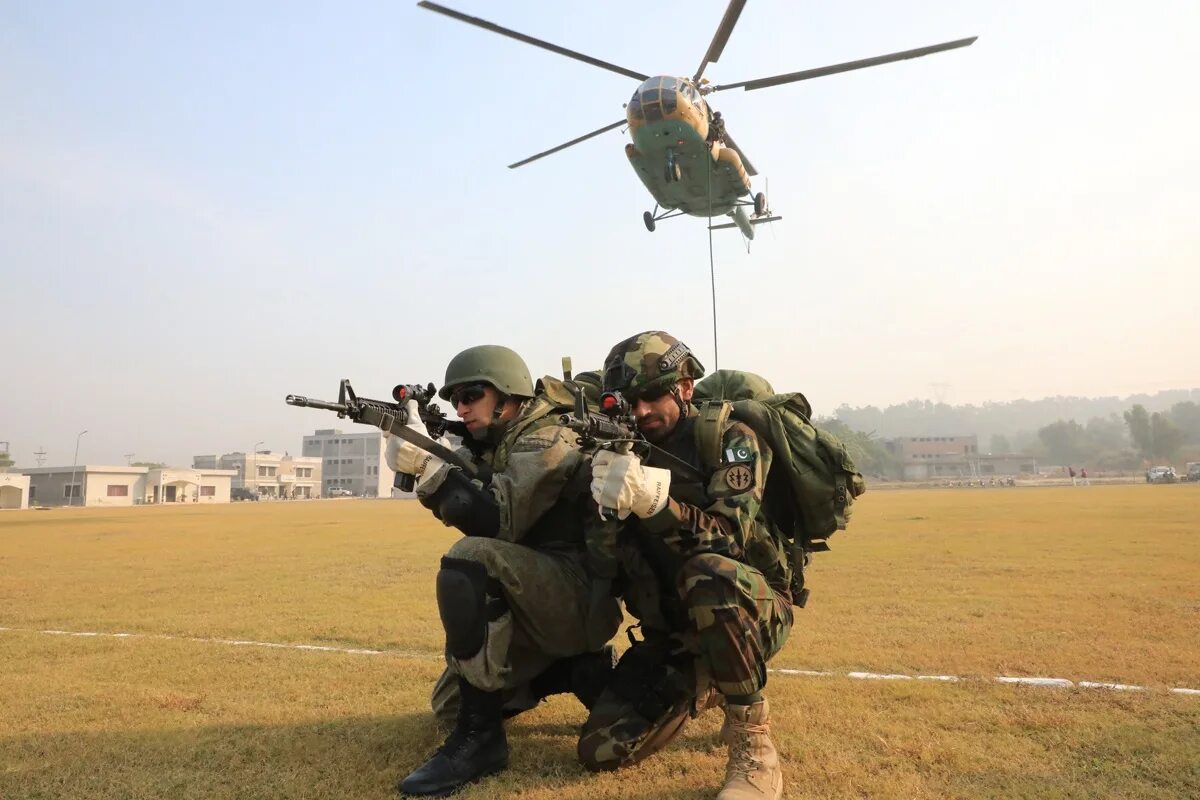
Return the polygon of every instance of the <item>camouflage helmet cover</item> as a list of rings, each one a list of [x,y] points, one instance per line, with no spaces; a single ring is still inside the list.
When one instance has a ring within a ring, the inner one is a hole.
[[[492,386],[505,395],[524,397],[532,397],[534,393],[533,383],[527,366],[522,358],[514,351],[506,347],[495,345],[481,345],[464,350],[455,356],[447,366],[444,384],[438,391],[439,396],[447,402],[456,387],[471,383],[484,383]]]
[[[664,331],[646,331],[624,340],[612,348],[605,362],[603,385],[604,391],[619,391],[632,400],[644,393],[668,389],[681,379],[697,379],[705,374],[703,366],[686,345]]]

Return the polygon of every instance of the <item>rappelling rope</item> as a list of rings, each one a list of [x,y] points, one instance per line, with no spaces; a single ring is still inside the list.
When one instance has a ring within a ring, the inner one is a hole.
[[[708,224],[708,245],[710,265],[710,279],[712,303],[714,358],[714,371],[719,369],[718,340],[717,327],[717,313],[715,287],[715,267],[713,249],[712,208],[711,177],[713,156],[711,147],[706,159],[707,165]]]

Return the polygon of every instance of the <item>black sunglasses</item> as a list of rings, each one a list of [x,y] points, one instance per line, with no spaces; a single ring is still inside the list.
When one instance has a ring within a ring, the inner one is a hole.
[[[450,403],[454,408],[461,404],[471,405],[483,398],[486,393],[486,384],[469,384],[455,389],[450,396]]]

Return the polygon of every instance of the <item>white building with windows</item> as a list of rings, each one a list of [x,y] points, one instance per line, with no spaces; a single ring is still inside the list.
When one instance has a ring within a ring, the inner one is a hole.
[[[75,467],[48,467],[24,469],[23,473],[29,477],[29,504],[43,506],[127,506],[155,503],[229,503],[231,480],[235,474],[232,470],[90,465],[80,465]]]
[[[304,499],[320,497],[322,493],[322,460],[318,458],[275,453],[268,451],[259,451],[248,455],[241,452],[228,453],[221,456],[209,455],[193,456],[193,468],[199,469],[216,468],[235,471],[232,487],[256,490],[264,497],[284,499]]]
[[[304,437],[302,451],[304,456],[321,459],[323,494],[328,495],[330,488],[345,488],[362,497],[391,497],[394,474],[384,463],[384,440],[381,431],[376,430],[358,433],[347,433],[334,429],[322,429]]]

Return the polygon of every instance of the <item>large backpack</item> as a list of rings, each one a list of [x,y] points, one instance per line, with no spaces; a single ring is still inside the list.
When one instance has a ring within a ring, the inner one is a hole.
[[[847,526],[855,499],[865,491],[865,483],[842,441],[811,424],[811,405],[801,393],[776,394],[766,380],[752,373],[721,369],[698,382],[693,399],[700,413],[695,429],[701,462],[710,471],[721,464],[721,439],[730,418],[747,424],[771,448],[773,460],[764,494],[764,510],[788,540],[792,570],[792,592],[795,605],[804,606],[809,592],[804,587],[804,568],[812,552],[828,550],[827,538]]]

